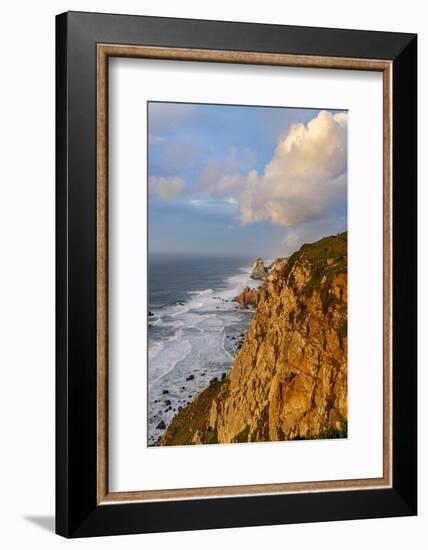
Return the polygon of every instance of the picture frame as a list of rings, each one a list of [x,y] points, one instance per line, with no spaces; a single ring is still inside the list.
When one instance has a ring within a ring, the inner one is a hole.
[[[411,34],[88,13],[70,11],[56,17],[56,418],[56,533],[66,537],[78,537],[388,517],[415,515],[417,511],[417,354],[416,341],[417,307],[416,282],[417,158],[417,36]],[[138,490],[125,493],[109,492],[108,481],[108,134],[108,61],[113,57],[138,58],[235,64],[373,71],[383,73],[383,352],[383,476],[378,479],[341,480],[255,486],[171,490],[148,495]]]

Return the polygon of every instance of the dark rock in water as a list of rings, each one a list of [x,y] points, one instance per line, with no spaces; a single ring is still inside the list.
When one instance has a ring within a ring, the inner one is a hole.
[[[225,372],[223,374],[222,372],[221,380],[225,380],[225,379],[227,375]]]
[[[205,376],[206,373],[204,372],[200,374],[202,375],[200,376]]]
[[[210,385],[218,382],[218,378],[216,377],[215,377],[211,379],[209,383]]]
[[[148,313],[149,318],[150,317],[154,316],[154,313],[150,311]]]
[[[185,386],[182,386],[181,389],[184,390],[185,390]]]
[[[186,378],[186,381],[190,381],[194,379],[195,377],[193,374],[189,376]]]
[[[165,400],[165,404],[166,406],[170,406],[171,405],[171,401],[169,400]]]
[[[166,427],[166,425],[164,421],[163,421],[159,422],[159,423],[156,428],[159,429],[164,430]]]
[[[183,407],[181,406],[178,407],[178,412],[181,412],[183,409]]]
[[[169,394],[169,390],[164,389],[162,392],[162,394]]]

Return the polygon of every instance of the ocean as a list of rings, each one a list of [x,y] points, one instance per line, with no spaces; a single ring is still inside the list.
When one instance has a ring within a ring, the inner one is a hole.
[[[252,259],[241,257],[186,256],[176,255],[151,254],[149,258],[148,356],[148,445],[154,445],[166,426],[171,422],[179,407],[185,406],[195,395],[208,386],[210,379],[229,372],[234,358],[245,335],[254,313],[253,309],[245,310],[231,300],[247,286],[256,287],[261,283],[250,278]]]

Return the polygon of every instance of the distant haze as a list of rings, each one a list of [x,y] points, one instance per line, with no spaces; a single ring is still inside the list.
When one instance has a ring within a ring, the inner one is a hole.
[[[347,112],[330,110],[163,103],[149,102],[149,253],[164,253],[272,258],[288,255],[306,242],[315,241],[324,236],[347,230]]]

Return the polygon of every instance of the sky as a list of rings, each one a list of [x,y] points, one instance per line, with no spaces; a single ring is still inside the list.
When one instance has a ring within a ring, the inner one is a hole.
[[[268,258],[287,256],[307,242],[313,242],[325,236],[345,231],[347,227],[347,112],[318,109],[148,102],[149,253],[164,253],[231,255]]]

